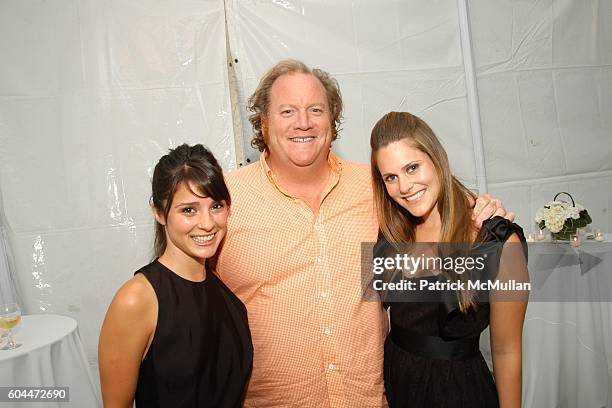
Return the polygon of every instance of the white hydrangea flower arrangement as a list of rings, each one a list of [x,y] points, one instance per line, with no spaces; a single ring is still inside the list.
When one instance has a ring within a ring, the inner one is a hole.
[[[582,205],[575,203],[571,195],[565,192],[559,192],[553,199],[553,200],[537,210],[535,220],[541,230],[548,227],[555,239],[564,240],[569,240],[572,234],[576,234],[576,229],[585,227],[592,222],[592,220],[586,209]],[[560,194],[566,194],[572,200],[572,204],[562,201],[555,201]]]

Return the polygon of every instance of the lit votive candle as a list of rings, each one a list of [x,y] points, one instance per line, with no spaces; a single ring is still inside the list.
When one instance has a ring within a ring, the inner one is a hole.
[[[594,238],[595,240],[600,242],[604,241],[604,234],[599,230],[598,229],[595,233]]]
[[[576,247],[580,245],[580,239],[578,235],[574,234],[570,236],[570,242],[571,246]]]
[[[526,241],[529,242],[534,242],[535,238],[534,240],[534,235],[533,233],[529,233],[527,237],[526,236]]]
[[[545,234],[543,230],[539,230],[537,237],[538,240],[541,241],[545,239]]]

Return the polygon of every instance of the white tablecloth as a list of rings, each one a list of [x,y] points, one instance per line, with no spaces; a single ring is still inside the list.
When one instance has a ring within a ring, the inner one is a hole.
[[[531,299],[527,309],[523,335],[523,407],[528,408],[612,408],[612,303],[606,300],[612,300],[612,244],[608,235],[605,243],[583,242],[581,246],[573,249],[566,243],[564,248],[574,251],[550,271],[536,270],[535,265],[542,264],[542,256],[548,256],[547,243],[538,249],[538,243],[530,245],[529,265],[532,284],[538,280],[542,284],[542,275],[550,272],[543,284],[552,291],[539,292],[540,299]],[[489,340],[488,333],[481,340],[481,348],[486,359],[490,362]],[[555,291],[562,296],[555,299],[549,298]],[[593,301],[588,299],[607,301]]]
[[[0,351],[0,386],[23,387],[52,386],[60,386],[69,387],[69,402],[22,402],[14,403],[0,402],[0,407],[17,407],[21,408],[34,407],[54,408],[59,407],[75,407],[84,408],[101,406],[98,388],[92,377],[89,367],[78,333],[76,321],[69,317],[54,315],[28,315],[22,317],[22,323],[13,331],[16,342],[23,344],[19,348],[7,351]]]

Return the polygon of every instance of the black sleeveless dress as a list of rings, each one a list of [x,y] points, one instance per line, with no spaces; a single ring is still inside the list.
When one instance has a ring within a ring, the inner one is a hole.
[[[479,303],[477,311],[470,311],[466,316],[458,310],[458,302],[452,307],[443,302],[400,302],[387,304],[390,308],[391,331],[385,340],[384,376],[387,399],[390,407],[413,408],[486,408],[499,406],[498,398],[494,380],[479,349],[479,338],[481,333],[489,324],[490,307],[488,303]],[[504,243],[512,233],[517,233],[523,243],[525,242],[522,228],[498,216],[483,224],[484,241]],[[525,243],[522,248],[526,251]]]
[[[160,407],[241,407],[246,386],[251,372],[253,351],[246,310],[242,303],[219,279],[214,273],[208,271],[204,282],[194,282],[181,278],[156,260],[135,273],[142,273],[154,288],[158,302],[158,320],[153,340],[140,367],[135,400],[136,406],[149,408]]]

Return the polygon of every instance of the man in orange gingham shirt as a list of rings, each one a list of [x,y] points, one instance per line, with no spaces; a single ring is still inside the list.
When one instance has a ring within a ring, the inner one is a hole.
[[[225,283],[246,304],[254,348],[253,370],[245,401],[245,407],[386,407],[383,379],[383,343],[388,330],[386,315],[379,303],[362,301],[361,270],[361,242],[376,242],[378,226],[374,210],[369,167],[340,159],[329,149],[337,136],[342,110],[342,102],[336,81],[323,71],[309,68],[299,61],[287,60],[276,64],[263,78],[249,102],[255,135],[252,144],[262,152],[260,161],[228,174],[227,181],[233,198],[226,239],[218,261],[217,271]],[[490,200],[487,219],[496,209],[496,200]]]

